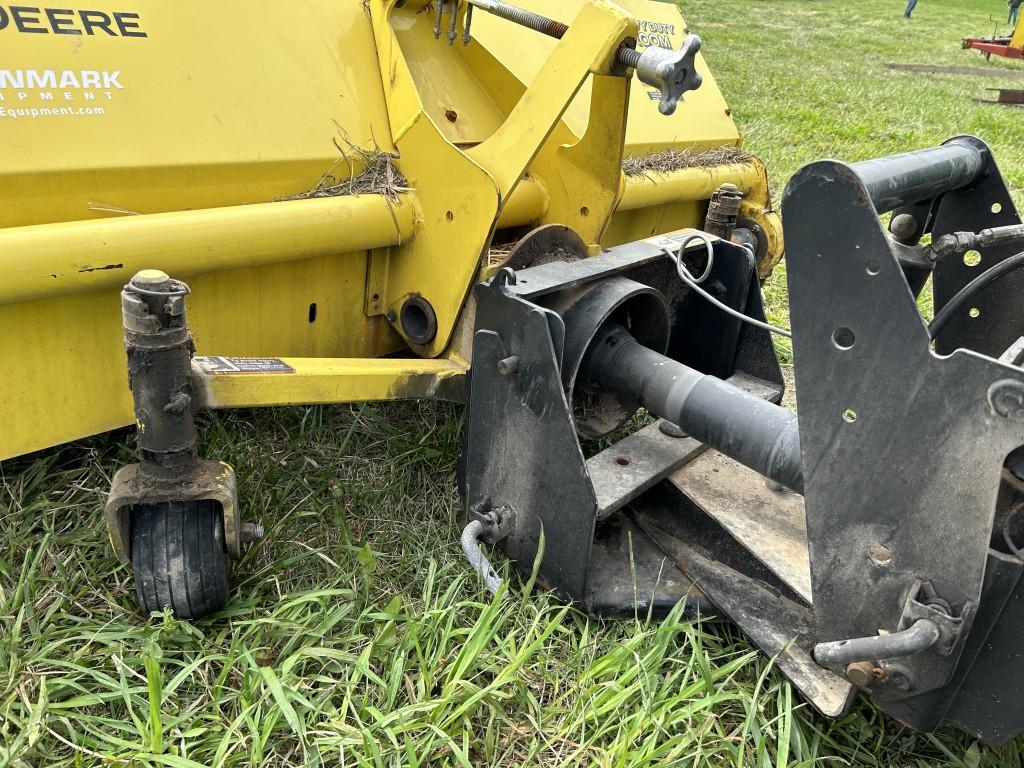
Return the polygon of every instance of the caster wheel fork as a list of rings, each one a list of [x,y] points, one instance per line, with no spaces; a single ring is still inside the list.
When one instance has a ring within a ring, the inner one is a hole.
[[[198,433],[195,416],[199,406],[192,376],[193,342],[186,323],[184,298],[189,292],[188,286],[156,270],[144,270],[133,277],[121,293],[125,345],[136,420],[139,462],[122,468],[115,474],[104,515],[113,547],[120,560],[132,563],[139,605],[146,614],[170,607],[178,618],[197,619],[223,608],[228,602],[230,559],[240,557],[243,542],[261,536],[260,526],[241,524],[234,469],[222,462],[200,460],[198,453]]]

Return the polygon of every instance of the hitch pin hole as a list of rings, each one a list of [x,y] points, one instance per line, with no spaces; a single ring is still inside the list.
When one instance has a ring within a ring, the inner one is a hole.
[[[832,336],[833,342],[838,349],[843,350],[848,350],[854,346],[855,340],[855,335],[851,329],[847,327],[839,327],[834,331]]]

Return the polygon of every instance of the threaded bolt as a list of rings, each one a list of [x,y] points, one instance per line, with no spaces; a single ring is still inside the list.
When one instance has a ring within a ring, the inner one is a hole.
[[[261,522],[258,521],[254,522],[246,522],[241,525],[240,536],[241,543],[246,544],[258,541],[263,539],[265,533],[264,528]]]
[[[635,49],[626,47],[621,47],[617,54],[617,61],[621,64],[628,67],[636,68],[639,64],[641,53]]]

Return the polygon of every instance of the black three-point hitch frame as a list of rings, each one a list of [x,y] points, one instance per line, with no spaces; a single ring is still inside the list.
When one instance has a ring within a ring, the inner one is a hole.
[[[1024,248],[1024,230],[987,146],[974,138],[958,137],[937,148],[850,165],[827,160],[807,166],[788,185],[784,205],[798,416],[780,407],[782,380],[768,331],[729,316],[683,283],[666,251],[679,251],[691,275],[705,271],[705,241],[689,231],[609,249],[595,258],[559,260],[501,272],[476,291],[477,313],[463,487],[470,519],[526,570],[531,568],[543,540],[540,580],[597,615],[665,610],[683,598],[692,609],[726,615],[765,650],[820,712],[839,716],[860,688],[900,721],[926,730],[948,719],[988,742],[1000,743],[1024,728],[1024,673],[1019,638],[1024,629],[1023,543],[1024,472],[1015,452],[1024,442],[1024,276],[1012,258]],[[748,248],[712,239],[713,262],[700,287],[736,311],[763,321],[759,285]],[[915,300],[931,277],[937,316],[929,327]],[[640,407],[658,420],[607,444]],[[879,221],[892,211],[889,232]]]

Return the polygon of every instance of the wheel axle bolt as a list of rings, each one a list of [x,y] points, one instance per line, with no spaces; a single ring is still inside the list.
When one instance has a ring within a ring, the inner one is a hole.
[[[261,522],[246,522],[241,525],[240,539],[243,544],[246,544],[261,540],[264,536],[264,528]]]

